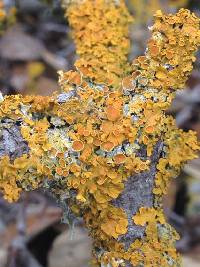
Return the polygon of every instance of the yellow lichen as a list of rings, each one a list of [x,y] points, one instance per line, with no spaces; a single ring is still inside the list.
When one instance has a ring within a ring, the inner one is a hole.
[[[165,222],[164,216],[161,210],[157,210],[153,208],[149,208],[141,207],[139,211],[136,215],[133,216],[133,220],[136,225],[140,225],[145,226],[145,224],[154,223],[158,222],[162,224],[166,223]]]
[[[120,78],[129,70],[129,66],[127,62],[127,55],[129,51],[128,26],[132,20],[125,6],[124,1],[118,1],[110,0],[109,2],[102,0],[88,1],[88,0],[81,3],[78,1],[71,1],[73,2],[67,9],[66,15],[69,20],[69,22],[73,29],[73,35],[76,46],[76,51],[80,58],[76,61],[75,65],[85,77],[89,77],[96,82],[110,84],[115,87],[119,87]]]

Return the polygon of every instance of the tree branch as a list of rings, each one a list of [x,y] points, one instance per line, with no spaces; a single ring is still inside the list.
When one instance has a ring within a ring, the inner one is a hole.
[[[93,0],[82,1],[77,13],[77,0],[70,8],[69,15],[75,30],[78,48],[84,50],[79,62],[86,59],[86,69],[82,69],[82,62],[79,71],[60,72],[61,95],[56,93],[51,97],[8,96],[0,103],[1,131],[0,188],[9,201],[16,201],[21,190],[32,190],[42,186],[52,192],[62,201],[66,201],[74,214],[83,217],[93,239],[94,265],[110,267],[149,266],[180,266],[181,262],[175,248],[175,241],[179,238],[174,230],[166,223],[162,208],[162,196],[166,193],[170,179],[176,176],[185,162],[196,157],[196,153],[199,147],[195,133],[191,131],[185,132],[177,128],[174,119],[164,113],[173,98],[172,91],[181,87],[190,73],[195,51],[199,44],[199,19],[188,11],[182,10],[177,14],[166,16],[158,12],[153,30],[153,36],[150,42],[154,47],[148,50],[145,57],[139,57],[133,65],[133,73],[122,80],[122,88],[119,82],[122,72],[113,72],[117,82],[108,86],[99,79],[99,73],[108,74],[113,63],[110,62],[110,42],[100,43],[104,53],[100,60],[95,60],[98,53],[98,41],[94,39],[94,51],[91,52],[85,39],[79,38],[82,33],[93,34],[97,25],[93,11],[99,12],[105,9],[106,22],[116,21],[112,29],[123,27],[120,37],[114,45],[115,48],[122,45],[121,40],[126,39],[126,24],[119,11],[124,8],[123,1],[112,1],[111,5],[107,1],[95,0],[101,7],[95,5]],[[174,54],[178,59],[177,64],[168,61],[169,55],[166,51],[169,47],[170,34],[178,32]],[[179,55],[180,46],[184,48],[187,55],[182,64]],[[108,40],[113,40],[114,35],[110,34],[110,28],[107,24],[108,29],[104,29]],[[122,56],[119,61],[123,65],[127,50],[122,49]],[[119,20],[115,21],[113,16],[111,21],[109,16],[116,13]],[[118,50],[113,49],[113,57],[118,57]],[[183,74],[176,80],[176,73],[180,73],[183,67]],[[82,20],[83,33],[78,23]],[[108,66],[105,70],[101,64]]]

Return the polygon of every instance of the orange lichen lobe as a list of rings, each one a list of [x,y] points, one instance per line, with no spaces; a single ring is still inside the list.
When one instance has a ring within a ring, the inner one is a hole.
[[[123,154],[116,154],[118,155],[114,156],[114,161],[116,164],[120,164],[125,162],[126,160],[126,156]]]
[[[114,143],[113,143],[109,141],[102,143],[101,148],[107,152],[111,151],[115,146]]]
[[[128,222],[126,216],[125,212],[121,209],[120,209],[110,206],[108,210],[108,214],[107,212],[102,212],[101,219],[102,219],[101,228],[104,233],[115,238],[115,239],[120,235],[125,234],[127,231]]]
[[[133,220],[136,225],[140,225],[144,226],[149,223],[153,223],[158,222],[162,224],[166,223],[165,222],[164,215],[162,211],[154,208],[149,208],[141,207],[139,211],[136,215],[133,216]]]
[[[116,121],[120,116],[121,111],[118,109],[113,105],[109,105],[108,107],[107,105],[106,111],[106,115],[108,119],[108,120],[112,121]]]
[[[74,151],[82,151],[84,148],[84,143],[80,140],[77,140],[73,141],[72,147]]]

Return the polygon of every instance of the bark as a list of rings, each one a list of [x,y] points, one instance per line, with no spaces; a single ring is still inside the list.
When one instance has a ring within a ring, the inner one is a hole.
[[[154,197],[153,192],[155,175],[157,170],[156,167],[161,156],[163,144],[160,140],[156,145],[153,153],[151,159],[150,169],[134,176],[128,178],[128,179],[125,183],[125,187],[123,191],[117,199],[112,201],[114,205],[125,210],[128,217],[128,229],[127,233],[119,238],[119,241],[124,243],[126,249],[128,249],[131,244],[137,239],[141,239],[144,238],[145,232],[145,227],[136,225],[133,222],[132,218],[141,207],[147,207],[152,208],[154,205]],[[144,150],[140,152],[144,154]]]
[[[163,152],[163,141],[158,141],[154,149],[151,159],[150,167],[148,171],[145,171],[133,176],[129,177],[125,183],[124,189],[120,195],[110,203],[114,206],[123,209],[126,213],[128,220],[128,224],[127,233],[118,237],[117,241],[124,244],[125,251],[127,251],[136,239],[143,240],[146,235],[146,226],[135,225],[132,218],[136,214],[140,208],[144,207],[153,208],[154,206],[154,196],[153,192],[155,177],[157,171],[156,167]],[[6,118],[1,121],[0,157],[7,155],[12,162],[17,158],[21,157],[24,153],[29,154],[30,150],[27,141],[23,139],[20,130],[20,124],[23,124],[23,121],[16,121]],[[75,219],[75,216],[70,208],[71,204],[76,202],[76,190],[69,190],[68,195],[57,193],[59,188],[59,184],[53,180],[44,179],[43,187],[53,193],[60,203],[68,223],[72,224]],[[59,103],[64,103],[76,95],[76,92],[70,92],[70,94],[63,93],[57,96]],[[100,241],[101,245],[98,249],[94,246],[94,253],[98,259],[98,250],[101,249],[105,252],[105,251],[109,252],[108,248]],[[138,157],[145,159],[147,158],[145,147],[142,147],[137,153]],[[128,259],[123,266],[128,267],[134,267]],[[59,129],[55,128],[55,132]],[[94,241],[96,245],[97,240]],[[84,216],[84,209],[83,211],[82,210]]]
[[[162,154],[163,142],[159,141],[156,145],[152,154],[151,159],[150,169],[141,173],[128,178],[125,184],[124,190],[119,197],[112,201],[112,204],[117,207],[122,209],[126,212],[128,220],[128,226],[127,233],[119,237],[118,241],[123,243],[127,251],[133,242],[137,239],[143,239],[145,235],[145,226],[134,225],[132,218],[141,207],[148,207],[150,208],[154,206],[154,196],[152,191],[154,186],[154,182],[156,171],[156,166]],[[30,150],[26,140],[24,140],[21,134],[20,129],[20,122],[7,119],[1,120],[1,127],[0,134],[1,132],[0,147],[0,157],[7,155],[11,161],[22,156],[24,154],[28,154]],[[55,181],[45,181],[44,179],[45,188],[49,187],[49,191],[52,192],[59,201],[63,209],[63,211],[67,217],[68,223],[73,223],[75,217],[73,213],[70,209],[70,203],[75,200],[76,192],[71,190],[70,193],[70,197],[62,199],[62,196],[55,194],[58,185],[53,182]],[[58,99],[60,103],[64,103],[73,96],[75,95],[75,92],[68,94],[64,93],[59,95],[57,99]],[[146,157],[146,151],[144,147],[138,152],[138,156],[142,157]],[[125,267],[134,266],[128,261],[127,261]]]
[[[0,157],[7,155],[12,161],[17,158],[23,155],[24,154],[28,154],[29,150],[28,145],[26,140],[24,140],[21,134],[20,129],[20,122],[16,122],[6,118],[1,122],[0,139]]]

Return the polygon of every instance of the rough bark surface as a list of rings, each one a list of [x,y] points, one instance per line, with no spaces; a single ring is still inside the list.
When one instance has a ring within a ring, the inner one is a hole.
[[[21,134],[20,129],[20,121],[18,122],[13,122],[13,121],[9,119],[5,119],[5,120],[1,122],[0,137],[0,157],[7,155],[12,160],[23,155],[24,154],[28,154],[29,150],[28,145],[26,140],[24,140]]]
[[[137,239],[143,239],[145,232],[145,227],[141,226],[135,225],[132,218],[137,212],[141,207],[149,207],[149,208],[153,207],[154,197],[153,193],[154,181],[156,173],[156,165],[157,165],[161,155],[163,146],[163,144],[160,140],[156,145],[153,153],[151,159],[150,169],[141,173],[128,178],[128,179],[125,183],[125,187],[123,191],[117,199],[112,201],[113,205],[125,210],[128,218],[128,229],[126,234],[118,238],[119,241],[124,243],[126,249],[128,249],[131,244]],[[143,151],[140,151],[140,154],[145,154],[144,148]]]
[[[145,226],[141,226],[133,224],[132,216],[136,214],[138,210],[142,207],[153,207],[154,201],[154,196],[152,191],[154,186],[154,182],[156,171],[156,166],[161,156],[163,147],[163,144],[160,140],[156,145],[153,153],[151,157],[150,169],[141,173],[128,178],[125,184],[124,190],[119,197],[112,201],[112,204],[117,207],[122,209],[126,212],[128,220],[128,224],[127,233],[119,237],[118,241],[123,243],[126,251],[136,239],[143,239],[145,234]],[[29,153],[29,148],[27,142],[23,138],[21,134],[20,129],[19,122],[15,122],[10,120],[6,120],[2,124],[0,144],[0,156],[8,155],[12,161],[20,156],[25,153]],[[72,223],[75,218],[69,207],[71,200],[75,200],[76,194],[75,192],[71,192],[71,199],[64,199],[64,202],[59,200],[64,212],[67,214],[68,219],[68,223]],[[65,102],[70,96],[66,94],[61,94],[58,98],[61,103]],[[146,153],[144,148],[138,151],[138,155],[145,157]],[[54,187],[53,181],[48,181],[49,187],[51,191]],[[125,267],[132,267],[133,265],[127,260]]]

